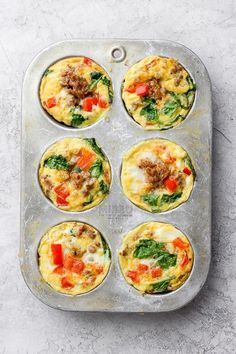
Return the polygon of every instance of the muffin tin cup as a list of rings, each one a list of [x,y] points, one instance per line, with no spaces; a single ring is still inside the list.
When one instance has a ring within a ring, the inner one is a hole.
[[[177,43],[160,40],[73,40],[57,43],[47,48],[37,55],[28,68],[24,78],[22,98],[22,151],[21,198],[21,227],[20,260],[22,273],[26,283],[35,296],[47,305],[58,309],[74,311],[142,312],[158,312],[174,310],[185,305],[195,297],[205,282],[208,272],[211,255],[211,163],[212,129],[211,87],[207,71],[198,57],[187,48]],[[85,212],[66,212],[56,208],[43,197],[36,177],[40,159],[45,149],[55,141],[72,135],[80,137],[94,138],[106,153],[112,168],[112,184],[109,196],[98,206]],[[125,197],[120,184],[120,168],[123,154],[138,142],[152,138],[162,138],[171,140],[182,146],[190,156],[196,171],[197,177],[189,200],[177,208],[167,212],[156,214],[150,213],[135,206]],[[164,131],[146,131],[132,120],[126,111],[120,96],[121,85],[125,74],[132,65],[148,55],[170,56],[176,58],[192,76],[197,86],[196,97],[190,112],[184,122],[175,128]],[[72,220],[84,222],[96,227],[109,243],[112,254],[112,263],[107,277],[99,287],[84,295],[71,296],[56,292],[44,282],[38,268],[37,251],[39,241],[47,229],[59,223]],[[150,221],[172,223],[187,236],[193,248],[194,254],[194,262],[190,277],[180,288],[170,293],[157,295],[141,294],[126,282],[120,270],[118,259],[118,253],[124,235],[138,225]],[[114,91],[114,99],[111,109],[105,117],[95,124],[82,129],[70,128],[54,123],[45,113],[40,106],[38,91],[40,79],[48,66],[64,57],[77,55],[92,58],[106,70],[111,77]],[[122,55],[117,57],[117,51],[120,47]]]

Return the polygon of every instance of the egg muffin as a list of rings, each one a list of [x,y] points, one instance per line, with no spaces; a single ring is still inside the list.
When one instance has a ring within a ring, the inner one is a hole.
[[[149,139],[141,142],[134,146],[123,156],[121,172],[121,183],[125,194],[129,200],[139,207],[151,212],[163,212],[175,208],[182,203],[186,201],[189,197],[193,187],[196,174],[190,158],[186,151],[182,147],[171,141],[163,139]]]
[[[93,227],[85,223],[69,221],[61,223],[49,229],[42,238],[38,250],[39,269],[44,280],[54,289],[59,292],[74,295],[85,293],[97,287],[104,279],[108,273],[111,261],[111,255],[109,247],[102,235]]]
[[[147,222],[137,227],[126,235],[123,240],[122,246],[119,252],[119,259],[121,270],[127,282],[143,293],[149,293],[153,294],[173,291],[180,287],[186,281],[190,274],[193,263],[193,251],[189,241],[185,235],[171,224],[155,222]]]
[[[148,56],[131,67],[126,74],[124,80],[122,87],[122,98],[129,115],[146,130],[166,130],[178,125],[185,119],[194,101],[196,87],[190,75],[176,59],[156,56]]]
[[[109,110],[113,97],[113,91],[110,77],[104,69],[92,60],[86,57],[72,57],[63,59],[53,64],[45,71],[40,84],[40,100],[43,107],[54,119],[69,126],[81,128],[91,125],[103,117],[105,113]]]
[[[38,174],[40,185],[46,197],[50,199],[55,206],[66,211],[83,211],[94,207],[100,203],[108,195],[111,181],[111,169],[108,160],[102,150],[97,144],[95,138],[66,138],[56,142],[48,148],[41,158]]]

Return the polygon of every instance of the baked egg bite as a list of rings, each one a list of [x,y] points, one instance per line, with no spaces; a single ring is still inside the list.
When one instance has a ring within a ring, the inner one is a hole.
[[[56,207],[66,211],[83,211],[94,207],[100,203],[108,195],[111,181],[111,169],[108,160],[102,150],[97,144],[95,138],[65,138],[58,141],[49,147],[43,155],[41,159],[38,174],[39,182],[42,190],[45,195]]]
[[[190,75],[178,61],[173,58],[154,56],[148,56],[131,67],[125,75],[122,87],[122,98],[127,111],[132,118],[146,130],[166,130],[178,125],[185,119],[194,101],[196,87]]]
[[[38,250],[38,255],[39,269],[44,280],[55,290],[62,293],[73,295],[77,295],[86,293],[95,288],[102,283],[108,272],[111,262],[111,253],[108,244],[98,230],[86,223],[69,221],[61,223],[49,229],[42,238]]]
[[[155,222],[148,222],[138,226],[127,234],[123,240],[122,246],[119,252],[119,259],[120,267],[124,277],[129,284],[133,286],[142,293],[149,293],[153,294],[173,291],[182,286],[189,276],[193,265],[193,251],[190,243],[185,235],[171,224]]]
[[[62,59],[50,66],[45,72],[41,80],[39,94],[42,107],[57,121],[76,128],[82,128],[90,125],[102,118],[109,109],[113,98],[113,92],[111,80],[106,71],[99,65],[91,59],[81,56]]]
[[[175,208],[182,203],[188,200],[194,184],[195,176],[195,171],[190,158],[186,151],[182,147],[171,141],[163,139],[149,139],[141,142],[131,148],[123,157],[121,171],[121,183],[125,194],[130,201],[139,207],[148,211],[157,213],[167,211]]]

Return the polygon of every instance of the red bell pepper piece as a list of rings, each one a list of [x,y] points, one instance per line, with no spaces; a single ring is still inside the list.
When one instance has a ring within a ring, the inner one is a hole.
[[[125,90],[130,93],[135,93],[136,91],[137,84],[132,84]]]
[[[67,288],[69,289],[74,287],[74,285],[67,277],[63,277],[61,280],[61,284],[62,288]]]
[[[149,88],[147,83],[143,83],[136,87],[136,91],[135,91],[138,96],[147,96],[148,94],[148,90]]]
[[[84,99],[82,105],[82,109],[87,112],[91,112],[92,111],[92,107],[94,103],[93,102],[93,97],[88,97]]]
[[[185,249],[189,247],[189,245],[183,241],[180,237],[177,237],[177,238],[173,240],[173,244],[175,248],[176,247],[184,250]]]
[[[58,205],[66,206],[68,205],[68,201],[67,203],[66,199],[70,194],[70,192],[65,184],[61,183],[63,184],[61,184],[54,188],[54,190],[57,195],[56,201]]]
[[[176,191],[178,185],[177,181],[173,179],[167,178],[164,182],[165,187],[170,191],[172,192]]]
[[[147,269],[149,268],[148,265],[144,264],[139,264],[138,266],[138,270],[142,272],[143,271],[149,270]]]
[[[134,282],[139,282],[138,272],[133,270],[129,270],[127,274],[128,277]]]
[[[64,273],[64,269],[63,266],[57,266],[53,271],[53,273],[60,274],[60,275]]]
[[[185,253],[181,261],[180,265],[183,269],[189,262],[189,260],[187,254]]]
[[[64,264],[63,264],[65,269],[71,271],[72,268],[75,260],[71,255],[66,255],[65,259],[64,260]]]
[[[60,244],[51,244],[51,249],[53,258],[53,262],[56,266],[57,265],[61,266],[63,263],[63,258],[62,245]]]
[[[76,163],[82,170],[88,170],[91,166],[94,161],[95,157],[95,155],[89,151],[89,150],[85,148],[81,148],[79,153],[79,157]]]
[[[54,108],[52,107],[56,106],[57,102],[56,104],[56,98],[54,97],[49,98],[47,99],[46,104],[47,108]]]
[[[98,103],[99,107],[102,108],[107,108],[108,106],[108,105],[107,101],[103,99],[100,97],[99,96]]]
[[[85,266],[84,262],[81,260],[74,260],[73,267],[72,265],[71,271],[76,273],[79,274],[84,270]]]
[[[84,57],[83,62],[87,65],[91,66],[92,64],[92,60],[90,58],[86,57]]]
[[[192,171],[187,167],[186,166],[183,170],[184,173],[188,175],[188,176],[192,174]]]
[[[161,268],[155,268],[151,270],[151,274],[153,278],[155,278],[159,277],[162,273],[162,272]]]

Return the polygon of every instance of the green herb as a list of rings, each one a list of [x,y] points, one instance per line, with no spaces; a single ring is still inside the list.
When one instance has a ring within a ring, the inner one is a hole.
[[[168,269],[168,268],[176,265],[177,257],[177,255],[175,254],[171,254],[168,252],[164,252],[162,253],[158,256],[156,265],[158,265],[162,268],[164,269]]]
[[[66,159],[61,155],[53,155],[48,158],[48,159],[44,161],[44,166],[45,166],[52,169],[63,170],[67,170],[69,169],[69,165]]]
[[[191,90],[195,91],[196,89],[196,85],[193,81],[191,77],[192,76],[187,76],[187,78],[186,79],[189,85],[189,90]]]
[[[191,169],[193,176],[194,179],[196,179],[196,172],[191,160],[190,157],[186,157],[185,160],[185,164]]]
[[[165,105],[161,110],[160,112],[166,115],[171,117],[176,111],[179,106],[178,102],[175,100],[171,100],[173,101],[168,101]]]
[[[182,196],[182,192],[175,192],[175,193],[168,195],[170,194],[163,194],[161,198],[161,204],[169,203],[173,203],[174,202]]]
[[[94,196],[90,195],[87,200],[83,203],[83,207],[84,206],[91,204],[93,201],[93,197]]]
[[[111,81],[105,76],[103,76],[101,80],[102,80],[102,83],[108,87],[109,103],[112,103],[113,99],[113,93],[111,85]]]
[[[46,70],[43,75],[44,76],[46,77],[47,76],[54,71],[51,69],[46,69]]]
[[[143,107],[140,112],[140,115],[145,116],[148,121],[157,121],[159,118],[156,106],[156,102],[153,98],[146,96],[145,98],[144,96],[143,102],[147,105]]]
[[[104,251],[104,255],[105,254],[107,253],[109,258],[111,258],[111,252],[109,247],[106,241],[102,235],[101,234],[101,239]]]
[[[162,292],[166,291],[169,285],[171,278],[167,278],[167,279],[160,281],[156,283],[151,284],[152,288],[153,291],[156,292]]]
[[[102,161],[100,160],[96,160],[94,164],[90,167],[89,172],[90,172],[92,177],[98,178],[102,173],[103,172],[103,168]]]
[[[100,191],[104,194],[108,194],[109,192],[109,188],[107,184],[105,184],[103,180],[101,181],[100,182]]]
[[[135,258],[139,258],[141,259],[156,256],[160,250],[162,250],[164,246],[164,243],[160,242],[159,243],[154,240],[148,239],[141,239],[136,247],[134,252],[133,255]]]
[[[95,138],[86,138],[83,140],[86,140],[90,146],[91,146],[93,150],[103,158],[105,158],[105,156],[102,150],[97,144]]]

